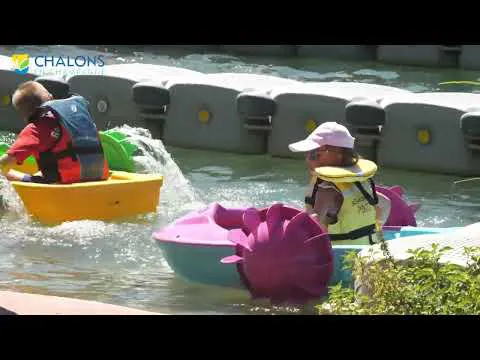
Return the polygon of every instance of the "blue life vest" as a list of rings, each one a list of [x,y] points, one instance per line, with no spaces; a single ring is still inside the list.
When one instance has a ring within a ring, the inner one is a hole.
[[[68,144],[68,148],[62,151],[52,152],[53,148],[57,145],[63,135],[60,136],[56,144],[48,151],[40,154],[40,169],[48,173],[43,175],[52,180],[58,181],[59,177],[58,160],[70,156],[73,161],[77,161],[80,168],[80,177],[79,181],[90,181],[101,180],[104,175],[105,158],[100,140],[97,131],[96,125],[88,109],[88,102],[82,96],[73,96],[67,99],[53,100],[44,103],[39,109],[41,111],[51,111],[57,115],[59,122],[69,134],[72,142]]]

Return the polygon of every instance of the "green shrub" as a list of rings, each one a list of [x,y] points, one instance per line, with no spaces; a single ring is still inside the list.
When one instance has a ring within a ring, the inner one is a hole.
[[[367,263],[368,259],[354,252],[348,254],[345,258],[344,268],[351,270],[355,279],[360,280],[362,292],[351,288],[344,288],[339,284],[330,288],[330,294],[327,300],[316,307],[320,314],[389,315],[395,314],[404,315],[480,314],[480,248],[472,248],[466,247],[464,251],[468,259],[467,267],[463,267],[449,263],[440,263],[439,260],[443,254],[452,248],[447,247],[441,248],[434,243],[430,249],[421,249],[409,250],[411,257],[407,260],[401,262],[395,261],[389,257],[381,261]]]

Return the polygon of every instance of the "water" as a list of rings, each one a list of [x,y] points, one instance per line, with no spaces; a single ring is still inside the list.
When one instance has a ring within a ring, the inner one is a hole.
[[[0,240],[0,288],[5,289],[94,300],[154,311],[191,314],[258,314],[295,313],[295,309],[281,309],[250,301],[245,292],[195,284],[176,278],[166,263],[160,250],[151,237],[152,232],[191,210],[200,208],[215,200],[226,206],[267,205],[277,200],[300,207],[306,180],[303,161],[270,158],[266,156],[250,156],[166,147],[143,130],[125,126],[120,129],[133,137],[144,154],[135,158],[137,169],[142,172],[161,173],[165,178],[158,213],[138,220],[124,223],[106,223],[98,221],[81,221],[65,223],[55,227],[43,226],[28,219],[19,198],[8,183],[1,182],[0,195],[6,203],[6,209],[0,211],[0,225],[3,235]],[[371,63],[241,57],[214,54],[206,55],[189,55],[182,51],[149,53],[120,49],[101,52],[96,49],[88,49],[94,54],[105,54],[108,63],[139,62],[178,66],[204,72],[246,72],[267,74],[309,81],[335,80],[342,81],[361,81],[395,86],[415,91],[436,90],[438,82],[452,80],[477,80],[477,72],[385,66]],[[423,203],[418,215],[419,226],[461,226],[480,220],[480,195],[475,185],[476,181],[456,186],[456,193],[452,193],[452,184],[460,177],[381,169],[377,181],[388,185],[399,184],[406,188],[408,200]],[[68,55],[85,54],[86,50],[71,46],[51,46],[47,47],[28,47],[19,50]],[[11,143],[14,139],[13,134],[0,134],[0,141]],[[0,48],[0,54],[9,56],[20,49]]]

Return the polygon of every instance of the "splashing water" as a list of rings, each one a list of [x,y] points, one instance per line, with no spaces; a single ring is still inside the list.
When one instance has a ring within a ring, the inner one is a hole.
[[[0,176],[0,211],[6,211],[10,216],[19,217],[25,219],[27,218],[25,211],[25,209],[20,197],[11,184],[4,176]]]
[[[128,137],[128,141],[136,145],[138,149],[133,158],[136,172],[142,173],[161,174],[164,178],[164,183],[161,190],[160,203],[161,201],[160,211],[168,218],[168,213],[169,209],[173,209],[177,214],[179,210],[184,211],[194,210],[205,205],[199,198],[189,181],[186,179],[181,170],[165,147],[161,140],[152,138],[151,134],[147,129],[130,127],[129,125],[123,125],[113,129],[121,132]]]
[[[13,133],[8,132],[0,131],[0,142],[2,142],[11,145],[15,141],[16,135]]]

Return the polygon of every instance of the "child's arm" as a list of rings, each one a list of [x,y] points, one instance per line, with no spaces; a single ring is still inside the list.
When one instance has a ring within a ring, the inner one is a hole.
[[[25,175],[24,173],[11,169],[12,166],[16,164],[16,162],[17,162],[15,157],[7,154],[5,154],[0,157],[0,169],[2,174],[10,181],[22,181]]]
[[[332,185],[325,184],[321,184],[318,189],[316,195],[314,207],[314,211],[318,218],[319,222],[325,226],[336,223],[337,221],[337,216],[343,202],[343,197],[341,193]]]

